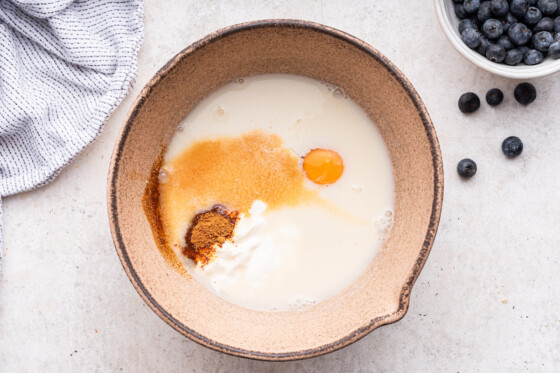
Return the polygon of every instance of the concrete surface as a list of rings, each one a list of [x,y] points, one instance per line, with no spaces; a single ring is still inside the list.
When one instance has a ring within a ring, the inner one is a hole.
[[[53,183],[35,191],[4,199],[5,256],[0,288],[0,372],[111,371],[144,372],[408,372],[440,372],[560,371],[560,238],[558,234],[560,215],[560,109],[558,98],[560,75],[533,80],[540,96],[529,108],[522,107],[511,98],[515,82],[490,75],[472,65],[452,49],[439,28],[430,1],[380,0],[342,1],[151,1],[145,3],[145,41],[139,56],[139,73],[135,87],[109,120],[101,137],[81,154]],[[412,293],[409,312],[401,322],[381,328],[351,346],[325,356],[297,362],[271,363],[242,359],[214,352],[186,339],[162,322],[143,302],[129,282],[119,262],[110,237],[106,207],[106,181],[108,166],[116,135],[133,100],[152,74],[178,51],[204,35],[223,26],[264,18],[298,18],[320,22],[342,29],[372,44],[392,60],[409,78],[423,98],[437,129],[446,169],[444,207],[439,231],[432,253]],[[482,97],[492,87],[500,87],[506,95],[503,105],[494,109],[484,104],[477,114],[466,117],[457,110],[457,99],[464,91],[475,91]],[[507,160],[500,151],[501,140],[510,135],[520,136],[526,147],[519,159]],[[479,172],[471,181],[461,181],[454,172],[458,160],[469,156],[478,162]]]

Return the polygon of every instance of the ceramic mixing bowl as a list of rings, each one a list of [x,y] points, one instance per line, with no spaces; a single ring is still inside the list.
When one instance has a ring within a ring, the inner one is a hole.
[[[110,224],[116,249],[125,270],[136,290],[152,310],[180,333],[205,346],[234,355],[264,360],[288,360],[317,356],[346,346],[380,326],[400,320],[407,311],[412,287],[426,261],[436,233],[442,207],[443,185],[442,161],[436,133],[422,101],[410,83],[398,69],[378,51],[355,37],[323,25],[296,20],[264,20],[224,28],[196,42],[176,55],[152,78],[140,94],[129,113],[116,144],[109,173],[108,200]],[[206,96],[225,84],[238,78],[265,73],[286,73],[303,75],[340,86],[376,123],[390,153],[395,183],[394,227],[382,248],[365,272],[350,286],[335,296],[313,306],[292,311],[270,312],[247,309],[230,303],[216,296],[194,280],[175,268],[158,250],[142,206],[142,196],[153,166],[158,160],[181,120]]]

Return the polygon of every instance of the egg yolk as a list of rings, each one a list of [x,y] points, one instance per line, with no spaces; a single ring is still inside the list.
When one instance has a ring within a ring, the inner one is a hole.
[[[308,178],[315,183],[323,185],[326,184],[331,184],[337,181],[342,175],[344,168],[343,161],[340,155],[335,151],[324,149],[313,149],[304,157],[303,166],[305,172]]]

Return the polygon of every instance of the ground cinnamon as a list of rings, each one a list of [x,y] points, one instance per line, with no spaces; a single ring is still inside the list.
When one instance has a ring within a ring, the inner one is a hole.
[[[184,254],[203,267],[211,261],[215,254],[216,248],[232,237],[238,217],[238,212],[234,211],[229,211],[225,206],[219,205],[215,205],[209,210],[195,215],[185,237],[186,241],[186,246],[183,250]]]

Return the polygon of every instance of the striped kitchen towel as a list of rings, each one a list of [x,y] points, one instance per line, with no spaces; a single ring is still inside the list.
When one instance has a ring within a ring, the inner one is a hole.
[[[63,167],[97,136],[110,115],[127,93],[137,70],[137,54],[143,39],[143,5],[141,0],[0,0],[0,220],[1,216],[1,197],[29,190],[52,181]],[[2,261],[1,219],[0,221],[0,270]]]

